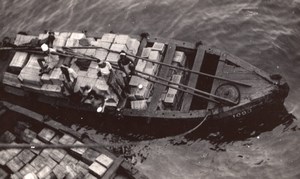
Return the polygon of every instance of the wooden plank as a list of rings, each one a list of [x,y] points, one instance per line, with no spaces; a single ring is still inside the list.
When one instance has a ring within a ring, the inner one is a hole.
[[[223,70],[225,65],[226,64],[222,61],[226,59],[226,54],[221,54],[220,56],[220,60],[217,67],[216,74],[214,75],[219,76],[225,76],[221,74],[223,74]],[[225,82],[220,80],[214,79],[213,85],[211,89],[211,93],[213,93],[213,95],[216,89],[220,84],[224,83]],[[211,102],[209,102],[208,105],[207,109],[213,109],[211,108],[215,107],[216,104]]]
[[[154,85],[154,89],[152,99],[149,105],[148,110],[150,112],[154,111],[156,110],[163,91],[166,87],[157,83],[155,84]],[[168,48],[164,60],[163,58],[163,63],[170,64],[171,64],[173,58],[175,54],[176,46],[175,44],[171,44],[167,46],[169,47]],[[168,74],[169,67],[165,66],[161,66],[161,68],[158,76],[162,78],[166,78]]]
[[[150,36],[148,41],[151,43],[158,42],[163,43],[168,45],[169,44],[175,44],[177,48],[196,49],[195,48],[195,43],[194,43],[183,41],[172,39],[162,38],[160,37]]]
[[[192,70],[195,71],[200,71],[202,63],[204,59],[205,51],[200,45],[197,49],[197,51],[193,65]],[[192,104],[193,95],[185,93],[183,97],[183,99],[181,107],[181,111],[183,112],[187,112],[190,110],[191,102]],[[190,74],[190,76],[188,82],[188,86],[192,88],[194,88],[196,87],[199,75],[195,74]],[[191,91],[190,89],[189,91]]]

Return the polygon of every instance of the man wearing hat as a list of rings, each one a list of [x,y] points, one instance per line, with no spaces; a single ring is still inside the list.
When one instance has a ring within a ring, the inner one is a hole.
[[[133,60],[127,57],[125,52],[123,51],[121,51],[120,55],[120,59],[118,61],[118,65],[120,69],[121,70],[123,71],[125,75],[126,81],[129,81],[130,76],[134,74],[135,72],[135,65]]]

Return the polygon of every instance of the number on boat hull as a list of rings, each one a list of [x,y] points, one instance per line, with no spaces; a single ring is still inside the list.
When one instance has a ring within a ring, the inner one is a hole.
[[[236,113],[231,116],[234,118],[239,118],[245,116],[253,111],[252,110],[251,108],[244,110],[240,112]]]

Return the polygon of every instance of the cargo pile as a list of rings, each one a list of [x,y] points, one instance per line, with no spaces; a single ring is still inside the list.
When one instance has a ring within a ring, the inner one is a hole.
[[[166,93],[162,95],[162,101],[163,101],[166,108],[174,108],[178,107],[175,105],[178,104],[179,96],[180,98],[179,91],[176,89],[168,87]],[[175,69],[170,69],[168,75],[168,80],[169,78],[171,82],[179,84],[182,83],[183,79],[183,71]],[[175,54],[173,59],[172,60],[172,66],[184,67],[185,66],[186,56],[183,51],[175,51]],[[172,84],[170,86],[177,88],[180,86]]]
[[[39,178],[55,177],[60,178],[68,177],[73,178],[99,178],[105,175],[108,170],[111,170],[112,165],[116,163],[115,157],[107,153],[101,153],[91,148],[72,148],[67,150],[50,148],[40,149],[12,149],[0,150],[0,176],[6,176],[13,179],[17,179],[22,178],[29,173],[34,173]],[[11,130],[7,130],[1,134],[0,139],[1,143],[20,144],[39,144],[41,145],[46,144],[75,145],[83,145],[83,143],[72,136],[68,134],[59,132],[48,128],[43,128],[40,130],[34,130],[22,122],[18,122],[16,126]],[[2,167],[5,167],[9,170],[3,170]]]
[[[147,103],[149,103],[151,99],[150,98],[153,87],[153,83],[145,79],[138,76],[132,76],[132,77],[129,83],[130,87],[130,93],[129,98],[131,101],[131,108],[134,109],[142,110],[147,108]],[[146,58],[152,61],[159,62],[160,62],[165,49],[165,44],[155,42],[152,47],[145,47],[142,52],[141,57]],[[136,70],[138,73],[138,71],[146,73],[150,75],[156,75],[158,70],[158,65],[154,63],[140,59],[139,59],[136,66]],[[137,73],[139,74],[139,75],[147,78],[149,76],[142,74]]]
[[[6,83],[16,86],[21,86],[24,90],[38,93],[42,93],[47,96],[60,98],[64,97],[62,93],[62,73],[59,67],[63,64],[69,63],[63,59],[47,58],[52,64],[53,68],[50,73],[39,76],[40,67],[37,61],[38,58],[44,58],[43,56],[31,54],[24,52],[16,52],[9,66],[12,72],[16,74],[21,83],[16,80],[16,76],[7,74],[4,78]],[[97,58],[102,61],[106,61],[116,65],[120,57],[118,52],[124,51],[129,54],[136,55],[140,45],[140,41],[127,35],[108,33],[103,34],[101,38],[89,38],[83,33],[73,33],[63,32],[61,33],[55,32],[55,39],[53,43],[54,48],[59,48],[63,46],[70,47],[89,47],[91,46],[103,48],[96,49],[88,48],[74,49],[75,53]],[[166,46],[164,43],[155,42],[150,46],[144,47],[140,57],[150,59],[148,61],[140,59],[136,60],[136,71],[145,73],[151,75],[140,74],[132,76],[129,82],[130,88],[130,94],[128,94],[129,103],[132,109],[142,110],[147,108],[147,106],[151,100],[151,95],[153,88],[153,83],[141,77],[149,78],[152,80],[157,80],[153,76],[155,76],[159,70],[159,65],[151,62],[161,62]],[[80,89],[88,85],[96,92],[106,97],[106,106],[117,107],[120,99],[118,97],[120,92],[113,91],[112,87],[107,84],[107,78],[102,77],[98,77],[98,63],[95,61],[90,61],[83,67],[78,63],[78,59],[74,58],[69,62],[70,67],[78,74],[77,81],[74,87],[74,93],[79,92]],[[161,101],[167,107],[174,107],[178,99],[178,90],[171,88],[166,88],[166,90],[162,95]],[[170,81],[180,84],[183,80],[183,75],[182,71],[174,69],[170,69],[167,76]],[[176,51],[172,61],[172,65],[181,67],[185,66],[186,56],[184,52],[180,51]],[[41,34],[37,37],[18,34],[15,43],[18,44],[26,43],[35,38],[44,39],[48,37],[48,34]],[[86,100],[85,103],[92,104],[93,101]],[[177,88],[178,85],[171,85]],[[133,57],[127,56],[134,60]],[[8,81],[13,81],[12,83]]]
[[[41,68],[38,63],[37,59],[42,58],[47,58],[41,55],[29,54],[25,52],[16,52],[9,66],[11,72],[4,76],[4,80],[8,85],[21,87],[26,91],[41,93],[47,96],[62,98],[64,97],[61,91],[62,81],[62,73],[59,67],[64,63],[66,63],[64,59],[58,59],[48,58],[48,60],[53,68],[50,73],[46,73],[39,76]],[[136,55],[140,44],[139,40],[126,35],[121,35],[109,33],[105,33],[101,38],[89,38],[83,33],[73,33],[63,32],[61,33],[55,32],[55,39],[53,43],[54,48],[60,48],[64,46],[69,47],[81,47],[88,46],[103,47],[104,49],[74,49],[74,52],[85,55],[95,57],[103,61],[107,61],[113,64],[116,64],[119,58],[119,53],[114,53],[123,51],[130,54]],[[72,69],[78,74],[77,81],[74,88],[74,92],[78,92],[80,88],[88,85],[92,87],[95,91],[100,92],[105,95],[107,99],[106,104],[108,106],[116,107],[119,101],[118,97],[108,85],[106,79],[97,76],[98,70],[98,63],[94,61],[89,61],[87,68],[82,68],[76,63],[77,59],[73,58],[69,64]],[[44,39],[48,37],[48,34],[39,34],[39,36],[30,36],[18,34],[14,43],[17,45],[28,43],[33,39]],[[158,59],[158,55],[152,52],[151,59]],[[80,43],[81,38],[89,41],[86,44]],[[148,63],[148,68],[154,68]],[[109,49],[116,52],[112,52],[105,49]],[[151,73],[151,70],[147,70]]]

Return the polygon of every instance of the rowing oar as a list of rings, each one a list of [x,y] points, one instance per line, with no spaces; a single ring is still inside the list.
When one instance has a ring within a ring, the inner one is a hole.
[[[241,82],[217,76],[208,74],[206,73],[201,72],[192,70],[185,68],[177,66],[175,66],[161,62],[153,61],[146,58],[133,55],[126,53],[129,56],[143,60],[157,64],[167,66],[171,68],[173,68],[184,71],[192,73],[199,75],[207,76],[208,77],[217,79],[234,83],[238,85],[249,87],[251,87],[251,85]],[[116,53],[120,53],[120,52],[109,49],[102,47],[98,47],[90,46],[92,47],[87,46],[85,47],[68,47],[66,48],[73,49],[102,49],[106,50],[110,52]],[[63,46],[62,48],[64,48]]]
[[[181,88],[177,87],[173,85],[173,86],[168,84],[168,83],[161,82],[156,80],[153,80],[148,77],[148,78],[144,76],[137,74],[135,74],[135,75],[147,80],[151,82],[160,84],[161,85],[175,89],[179,91],[181,91],[185,93],[187,93],[200,98],[205,99],[209,101],[213,102],[217,104],[221,104],[219,103],[221,102],[214,99],[201,95],[191,91],[185,90]],[[116,67],[113,63],[112,66],[114,69],[118,69],[120,68]],[[145,73],[145,75],[147,75],[151,77],[155,77],[157,76],[150,75]],[[141,72],[137,71],[135,71],[139,73]],[[176,85],[178,84],[176,83],[175,83]],[[180,87],[180,84],[179,85]]]
[[[220,104],[220,102],[214,99],[198,94],[197,93],[182,89],[183,88],[180,88],[170,85],[167,83],[162,82],[155,80],[153,80],[148,77],[148,78],[141,75],[137,75],[139,74],[136,75],[147,80],[151,82],[161,84],[159,85],[167,86],[167,87],[175,89],[179,91],[183,91],[182,92],[190,94],[196,97],[197,97],[208,100],[209,101],[213,102],[217,104]]]
[[[39,47],[25,46],[18,46],[14,47],[0,47],[0,51],[13,50],[17,51],[20,50],[41,50],[41,48]]]
[[[211,98],[210,98],[203,96],[202,96],[203,95],[206,95],[214,98],[218,100],[219,100],[224,103],[228,103],[232,105],[236,105],[239,103],[235,102],[234,102],[225,98],[223,98],[219,96],[214,95],[198,89],[187,86],[183,84],[176,83],[160,77],[158,76],[148,74],[144,72],[138,71],[136,70],[137,73],[142,73],[140,74],[146,75],[150,77],[153,77],[159,80],[175,85],[179,86],[183,88],[189,89],[193,91],[201,94],[201,97],[207,99],[207,100],[211,100]],[[168,87],[173,87],[172,85],[168,85]],[[214,103],[217,100],[213,100]],[[143,76],[139,75],[137,75],[141,77]],[[148,78],[147,80],[149,80]]]

